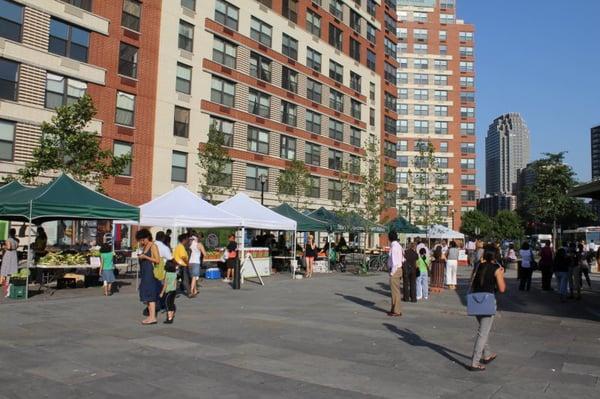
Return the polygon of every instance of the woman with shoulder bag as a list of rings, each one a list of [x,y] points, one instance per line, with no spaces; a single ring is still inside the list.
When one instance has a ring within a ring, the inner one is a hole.
[[[469,369],[472,371],[484,371],[486,367],[481,364],[487,364],[493,361],[498,355],[491,352],[488,343],[489,336],[496,311],[496,303],[495,292],[504,293],[506,289],[506,284],[504,278],[504,270],[495,261],[495,250],[493,247],[485,250],[483,261],[476,268],[473,273],[470,289],[470,293],[467,298],[468,308],[468,315],[472,316],[476,316],[479,326],[472,359],[472,363]]]

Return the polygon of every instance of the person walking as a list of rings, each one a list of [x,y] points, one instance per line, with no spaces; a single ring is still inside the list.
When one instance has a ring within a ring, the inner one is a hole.
[[[469,240],[466,245],[466,249],[469,266],[474,267],[474,263],[476,250],[476,242],[472,240],[474,239],[469,239]]]
[[[553,291],[551,286],[553,271],[554,259],[554,255],[553,250],[551,246],[550,241],[545,241],[543,246],[540,251],[540,257],[539,266],[541,270],[542,276],[542,291]]]
[[[587,255],[584,244],[580,243],[578,246],[573,269],[572,274],[573,287],[574,297],[577,301],[581,299],[582,277],[583,269],[589,267],[587,259]]]
[[[455,241],[451,240],[447,253],[446,272],[446,283],[449,289],[454,290],[456,289],[457,279],[457,274],[459,254],[459,250]],[[444,251],[443,248],[442,246],[442,251]]]
[[[534,258],[533,253],[528,242],[524,242],[521,247],[519,253],[521,260],[521,267],[519,275],[519,290],[522,291],[526,290],[530,291],[533,270],[533,266]]]
[[[306,272],[305,276],[308,278],[312,277],[314,261],[318,253],[318,249],[314,241],[314,237],[311,235],[309,235],[305,248]]]
[[[388,259],[388,266],[390,278],[391,304],[391,309],[387,316],[398,317],[402,315],[401,303],[400,302],[401,296],[400,287],[402,282],[405,259],[402,247],[398,241],[398,237],[396,231],[392,231],[387,235],[390,243],[390,247]]]
[[[504,277],[504,270],[495,261],[495,249],[491,248],[485,251],[483,260],[474,270],[473,276],[471,282],[471,293],[488,293],[493,294],[500,293],[504,293],[506,289],[506,285]],[[482,364],[488,364],[497,358],[497,354],[491,352],[488,342],[489,336],[494,320],[494,315],[488,316],[476,316],[478,324],[477,338],[475,342],[470,370],[473,371],[483,371],[487,368]]]
[[[417,301],[422,299],[429,300],[429,282],[428,278],[429,274],[429,266],[430,262],[428,257],[427,257],[425,249],[421,249],[419,253],[419,258],[416,265],[418,274],[416,284],[416,293]]]
[[[190,249],[191,251],[189,265],[190,265],[191,285],[191,296],[193,297],[197,296],[198,292],[197,286],[201,271],[202,260],[206,254],[205,246],[200,241],[199,237],[204,237],[201,235],[197,236],[195,235],[191,237],[190,244]]]
[[[139,290],[140,300],[147,305],[148,315],[142,322],[143,325],[157,324],[156,315],[156,303],[159,299],[160,285],[154,276],[154,265],[160,264],[160,257],[157,246],[152,241],[152,235],[148,229],[141,229],[136,234],[136,239],[140,247],[140,253],[138,256],[140,275],[140,281]]]
[[[557,252],[553,264],[553,269],[556,275],[561,302],[566,302],[567,297],[568,293],[569,281],[569,266],[571,261],[569,257],[565,248],[560,248]]]
[[[114,253],[111,244],[105,243],[101,246],[100,253],[100,263],[101,261],[100,273],[103,283],[104,296],[108,296],[112,295],[112,284],[115,282],[114,267],[113,261],[114,257]]]
[[[416,295],[416,263],[419,257],[415,242],[410,242],[407,247],[404,254],[404,264],[402,269],[403,289],[403,301],[408,302],[417,302]]]
[[[173,259],[178,266],[179,271],[182,280],[183,290],[190,299],[192,297],[191,290],[191,279],[189,263],[189,257],[188,253],[187,248],[189,244],[189,236],[184,233],[179,235],[177,239],[178,243],[173,252]]]
[[[165,277],[163,281],[160,297],[164,300],[167,312],[167,317],[163,324],[171,324],[173,323],[176,310],[176,305],[175,305],[177,282],[176,263],[170,259],[165,265]]]
[[[12,228],[9,231],[8,237],[4,244],[4,252],[0,269],[0,286],[3,286],[5,290],[4,295],[9,297],[9,292],[10,276],[18,272],[18,262],[17,249],[19,244],[19,240],[16,236],[16,229]]]
[[[431,270],[430,287],[432,288],[432,292],[438,291],[439,292],[444,289],[445,274],[445,270],[446,262],[441,249],[441,246],[435,248],[433,252],[433,261],[431,264]]]

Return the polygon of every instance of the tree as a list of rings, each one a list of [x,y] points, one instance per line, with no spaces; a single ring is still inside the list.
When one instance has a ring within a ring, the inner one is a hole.
[[[496,216],[492,220],[493,224],[492,225],[493,234],[498,240],[507,239],[519,239],[523,237],[524,233],[522,221],[516,212],[506,210],[498,212]]]
[[[460,231],[464,234],[473,237],[477,236],[486,237],[490,237],[492,233],[492,221],[487,215],[482,212],[478,210],[474,210],[463,213],[462,217],[462,221]]]
[[[366,169],[362,176],[363,184],[361,197],[364,205],[364,217],[371,222],[375,223],[379,222],[382,213],[385,207],[384,200],[384,191],[385,183],[381,176],[378,166],[380,158],[379,143],[376,139],[371,139],[366,148]]]
[[[281,171],[277,181],[278,190],[277,193],[280,201],[287,199],[288,201],[293,203],[295,208],[299,209],[303,208],[303,199],[306,195],[306,191],[309,187],[310,181],[310,173],[303,162],[299,160],[293,160],[288,163],[285,170]]]
[[[201,145],[198,154],[198,165],[202,169],[201,178],[201,193],[210,201],[214,201],[214,195],[224,195],[231,186],[230,178],[233,173],[226,173],[228,168],[231,170],[232,161],[225,147],[225,136],[214,124],[209,127],[208,138],[207,142]]]
[[[100,146],[100,139],[96,132],[86,131],[86,127],[96,114],[96,110],[90,96],[86,94],[72,104],[58,107],[50,122],[43,122],[41,126],[41,138],[39,147],[34,148],[32,152],[33,159],[17,172],[25,183],[32,183],[41,175],[48,173],[67,173],[79,181],[90,184],[95,184],[98,189],[102,191],[102,182],[110,177],[121,174],[131,161],[131,155],[115,156],[111,150],[102,150]]]

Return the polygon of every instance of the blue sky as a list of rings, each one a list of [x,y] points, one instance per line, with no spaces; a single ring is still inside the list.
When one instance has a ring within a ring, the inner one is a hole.
[[[457,0],[457,17],[475,25],[477,82],[478,185],[485,194],[485,161],[484,140],[488,126],[495,117],[505,112],[521,112],[531,131],[531,160],[535,160],[544,152],[568,151],[566,159],[577,173],[580,180],[589,180],[591,176],[590,155],[590,127],[600,124],[600,30],[597,25],[600,18],[600,0]]]

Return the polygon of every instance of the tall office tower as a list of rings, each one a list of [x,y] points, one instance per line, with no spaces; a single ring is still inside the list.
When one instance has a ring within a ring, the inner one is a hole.
[[[499,194],[516,194],[517,188],[516,186],[520,170],[526,167],[529,161],[530,155],[530,146],[529,129],[519,113],[509,113],[496,118],[489,127],[486,139],[486,192],[488,195]]]
[[[398,76],[398,153],[399,166],[398,175],[400,205],[403,215],[413,214],[424,206],[423,198],[419,198],[418,184],[422,184],[419,168],[421,154],[420,149],[433,143],[434,155],[437,166],[434,188],[427,195],[433,193],[449,199],[444,206],[439,206],[436,212],[453,228],[459,228],[462,213],[476,208],[475,133],[475,109],[474,26],[456,18],[456,0],[398,0],[397,12],[399,21],[397,30],[399,67]]]
[[[591,128],[591,159],[592,171],[591,169],[592,180],[596,180],[600,178],[600,125]]]
[[[185,184],[197,191],[202,179],[202,170],[197,164],[198,145],[206,142],[209,129],[213,125],[224,134],[226,147],[232,162],[225,168],[225,177],[219,183],[228,189],[214,199],[223,199],[233,191],[243,190],[258,199],[264,187],[265,205],[273,205],[279,202],[276,185],[280,174],[293,159],[306,163],[311,176],[305,199],[313,209],[322,206],[332,207],[342,196],[342,166],[348,164],[352,182],[350,189],[359,194],[358,168],[364,168],[365,147],[369,140],[377,140],[383,150],[395,144],[396,49],[394,1],[288,0],[204,0],[200,2],[181,0],[181,6],[162,8],[158,81],[158,100],[152,188],[155,196],[170,190],[174,185]],[[381,172],[397,167],[393,151],[381,160]],[[395,205],[395,183],[392,175],[386,197],[388,204]]]
[[[0,177],[14,174],[32,155],[32,149],[39,143],[41,122],[50,120],[56,107],[73,102],[86,92],[90,94],[97,109],[97,114],[88,129],[98,134],[103,148],[113,149],[116,154],[132,153],[134,158],[121,175],[104,183],[110,196],[135,204],[151,200],[152,171],[153,157],[157,62],[161,0],[149,0],[142,3],[136,0],[103,1],[93,0],[49,0],[41,1],[19,0],[0,0],[0,149]]]

